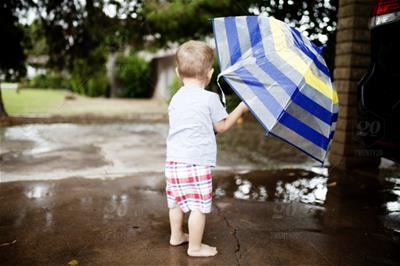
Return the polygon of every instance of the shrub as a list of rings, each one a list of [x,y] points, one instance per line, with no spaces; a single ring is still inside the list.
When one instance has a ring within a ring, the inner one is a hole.
[[[30,80],[24,80],[21,84],[22,87],[34,88],[55,89],[68,89],[70,88],[70,84],[68,78],[63,76],[62,74],[54,72],[48,72],[50,73],[38,75],[34,77]]]
[[[91,50],[85,57],[79,58],[74,59],[73,62],[71,74],[71,86],[73,91],[84,95],[91,96],[107,96],[109,91],[109,84],[107,79],[106,70],[106,59],[108,51],[106,47],[100,46],[95,49]]]
[[[84,61],[80,60],[76,60],[74,64],[74,68],[73,72],[71,76],[71,87],[74,92],[85,95],[94,97],[97,96],[106,96],[109,90],[109,86],[107,78],[105,65],[103,64],[99,66],[91,66],[87,65]]]
[[[122,54],[118,56],[116,63],[117,65],[116,72],[116,76],[119,86],[120,87],[118,91],[117,96],[121,97],[134,98],[138,98],[149,97],[150,91],[149,85],[150,75],[150,64],[143,59],[133,54],[127,56],[123,56]]]

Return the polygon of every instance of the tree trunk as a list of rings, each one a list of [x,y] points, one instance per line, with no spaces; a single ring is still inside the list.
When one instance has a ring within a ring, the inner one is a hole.
[[[7,117],[8,115],[4,107],[2,96],[1,85],[1,80],[0,82],[0,118]]]
[[[110,96],[111,98],[115,98],[117,96],[118,92],[118,85],[116,79],[115,73],[115,69],[117,57],[117,53],[113,52],[115,53],[110,53],[107,59],[106,67],[107,71],[107,76],[110,86]]]

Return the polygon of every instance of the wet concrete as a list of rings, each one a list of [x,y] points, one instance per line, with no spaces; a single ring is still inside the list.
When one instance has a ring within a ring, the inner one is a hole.
[[[87,178],[124,176],[141,172],[162,172],[165,158],[165,143],[168,127],[166,123],[122,123],[100,124],[66,124],[35,124],[6,127],[0,127],[0,142],[1,182],[21,180],[58,179],[67,177],[82,176]],[[262,129],[257,123],[249,122],[239,126],[232,131],[218,137],[219,146],[218,157],[218,169],[225,170],[234,170],[265,169],[317,165],[313,161],[295,150],[290,146],[271,137],[266,138]]]
[[[263,136],[262,130],[255,124],[246,123],[218,139],[220,166],[213,175],[214,201],[212,213],[208,217],[204,241],[219,248],[217,257],[200,259],[188,257],[185,252],[187,246],[173,247],[168,246],[169,228],[162,170],[165,153],[166,124],[161,123],[141,123],[137,124],[81,125],[70,124],[30,125],[0,128],[1,143],[0,158],[1,167],[0,200],[0,261],[2,265],[398,265],[400,261],[400,171],[399,165],[390,165],[375,172],[341,173],[319,166],[287,145]]]
[[[164,123],[144,123],[140,124],[93,124],[89,125],[67,124],[55,124],[49,125],[37,124],[0,128],[1,146],[0,150],[1,172],[1,181],[49,179],[57,179],[74,176],[83,176],[87,178],[102,176],[106,177],[119,176],[140,172],[161,171],[165,155],[165,138],[167,127]]]
[[[208,217],[205,242],[216,245],[220,252],[216,258],[197,259],[186,257],[185,246],[173,247],[168,246],[169,229],[163,178],[162,174],[132,176],[111,180],[76,178],[47,181],[6,182],[0,184],[0,260],[3,265],[64,265],[77,263],[81,265],[398,265],[400,258],[398,251],[400,246],[398,218],[394,227],[387,227],[387,214],[399,216],[399,177],[388,176],[384,187],[374,188],[355,194],[340,185],[339,179],[332,173],[329,178],[323,174],[302,169],[251,171],[245,173],[215,172],[214,185],[215,200],[212,213]],[[373,195],[371,189],[378,189]]]

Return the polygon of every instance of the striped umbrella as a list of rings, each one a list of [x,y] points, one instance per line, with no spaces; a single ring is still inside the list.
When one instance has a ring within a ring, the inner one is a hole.
[[[222,76],[239,97],[246,103],[250,110],[267,132],[289,143],[320,162],[324,162],[334,133],[338,110],[338,100],[337,93],[333,87],[329,71],[321,54],[321,50],[294,28],[274,18],[263,16],[238,16],[238,17],[213,18],[213,27],[221,71],[218,78]]]

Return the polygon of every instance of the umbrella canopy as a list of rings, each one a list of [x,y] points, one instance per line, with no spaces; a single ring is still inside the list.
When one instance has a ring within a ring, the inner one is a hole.
[[[297,30],[282,22],[273,18],[265,16],[238,16],[238,17],[213,18],[213,28],[221,70],[220,74],[240,98],[246,103],[250,110],[267,132],[291,144],[318,161],[324,162],[334,133],[338,110],[338,100],[337,93],[332,85],[330,74],[319,48],[312,43]]]

